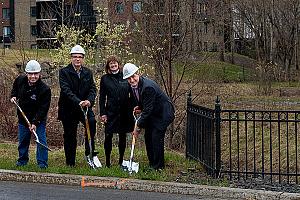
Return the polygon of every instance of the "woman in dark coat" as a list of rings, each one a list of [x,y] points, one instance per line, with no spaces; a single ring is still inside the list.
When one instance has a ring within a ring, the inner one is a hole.
[[[130,105],[130,88],[127,81],[123,79],[123,75],[120,64],[119,60],[114,56],[110,56],[107,60],[105,67],[106,74],[101,77],[100,86],[99,97],[100,119],[105,125],[105,137],[104,146],[106,158],[106,166],[110,167],[111,163],[110,161],[110,157],[112,149],[112,139],[114,133],[118,133],[119,137],[119,161],[118,163],[121,167],[123,160],[123,158],[126,146],[126,133],[131,132],[134,126],[132,111],[133,106]]]

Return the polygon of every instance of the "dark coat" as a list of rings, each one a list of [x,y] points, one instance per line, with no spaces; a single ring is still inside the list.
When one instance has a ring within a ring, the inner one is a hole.
[[[106,74],[101,77],[100,86],[99,97],[99,101],[100,115],[107,115],[107,122],[105,126],[105,133],[111,134],[114,133],[127,133],[133,131],[134,125],[133,117],[132,113],[133,109],[132,98],[130,92],[130,87],[127,80],[123,80],[123,75],[120,71],[118,74]]]
[[[26,75],[20,75],[15,79],[11,93],[11,97],[17,97],[19,105],[23,111],[30,122],[38,126],[40,122],[46,122],[48,110],[49,110],[51,99],[51,90],[40,78],[33,86],[29,86],[28,79]],[[18,111],[18,117],[19,123],[27,126],[27,124],[19,110]]]
[[[154,127],[160,130],[165,130],[169,124],[173,122],[174,118],[174,107],[171,101],[167,95],[162,91],[157,83],[152,80],[145,77],[140,76],[138,85],[139,95],[139,100],[138,104],[142,111],[140,118],[138,121],[137,125],[141,128]]]
[[[91,70],[85,67],[81,67],[80,79],[71,63],[69,65],[59,70],[59,74],[60,94],[58,105],[58,120],[71,119],[80,119],[84,116],[79,105],[80,101],[89,100],[91,104],[91,108],[94,105],[96,96],[96,88],[92,72]],[[89,117],[95,115],[90,108],[88,113]]]

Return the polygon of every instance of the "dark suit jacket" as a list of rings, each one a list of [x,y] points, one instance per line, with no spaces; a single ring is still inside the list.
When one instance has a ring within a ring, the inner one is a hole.
[[[79,77],[71,63],[69,65],[59,70],[59,74],[60,94],[58,105],[58,119],[61,120],[69,118],[74,119],[80,119],[83,115],[81,109],[79,105],[80,101],[89,100],[92,106],[94,105],[96,96],[96,88],[92,72],[91,70],[85,67],[82,67],[80,78]],[[91,109],[89,110],[88,116],[94,115]]]
[[[172,103],[168,96],[162,91],[157,83],[152,80],[145,77],[140,76],[138,87],[139,93],[139,98],[138,105],[141,107],[142,111],[140,118],[137,123],[138,127],[145,128],[150,127],[154,127],[158,129],[163,130],[167,128],[169,124],[173,122],[174,118],[174,108]]]

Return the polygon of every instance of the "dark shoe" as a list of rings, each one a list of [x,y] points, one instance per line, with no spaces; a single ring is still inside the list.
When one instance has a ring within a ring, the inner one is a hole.
[[[120,169],[124,171],[128,171],[128,167],[126,166],[120,165]]]
[[[18,161],[16,163],[17,168],[18,167],[22,167],[26,165],[28,164],[26,163],[22,163]]]
[[[43,165],[39,165],[39,168],[43,170],[47,169],[47,166]]]
[[[75,167],[75,164],[71,163],[73,164],[69,163],[66,163],[66,166],[71,167]]]

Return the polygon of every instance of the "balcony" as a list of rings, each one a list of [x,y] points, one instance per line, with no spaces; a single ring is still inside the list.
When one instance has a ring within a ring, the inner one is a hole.
[[[58,38],[50,37],[40,37],[35,39],[38,41],[46,41],[51,40],[55,40]],[[0,37],[1,37],[1,36],[0,35]]]
[[[36,2],[57,2],[59,0],[36,0]]]
[[[57,18],[51,18],[53,19],[49,18],[47,19],[36,19],[37,23],[39,21],[57,21]]]

